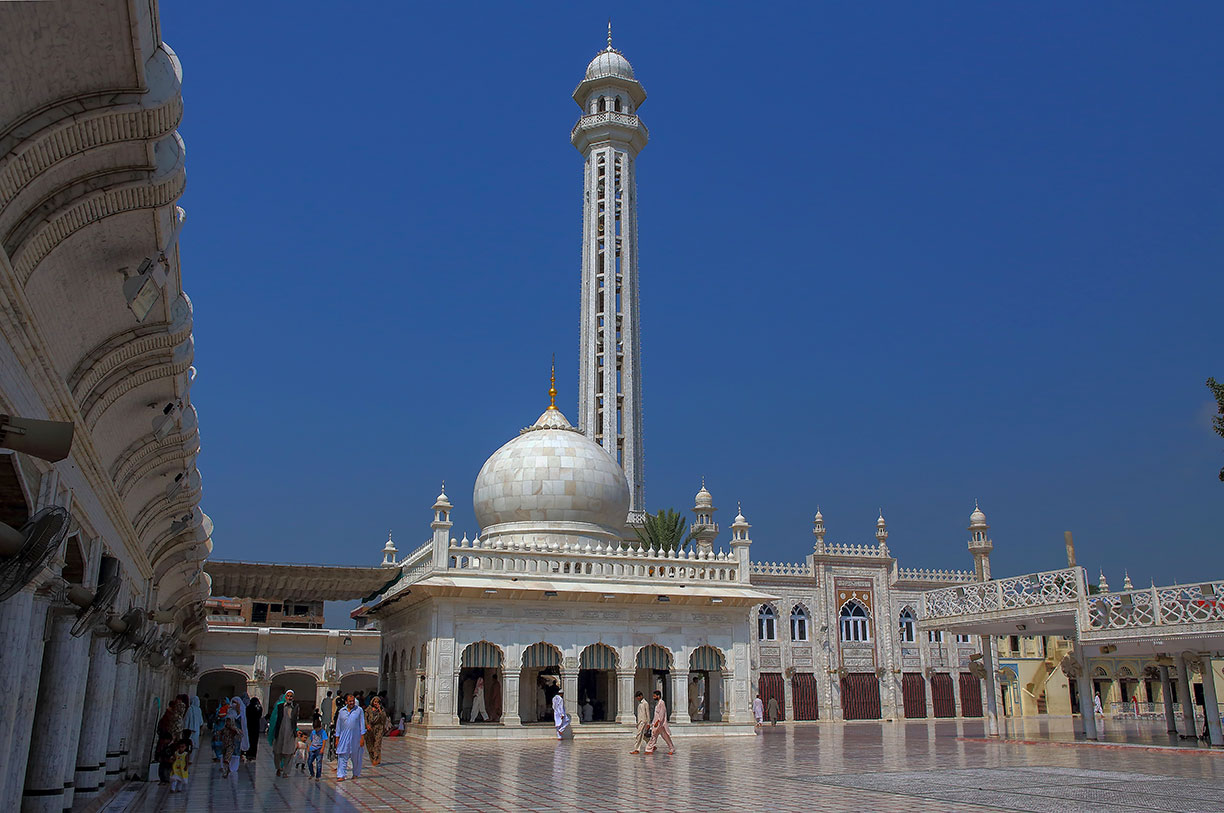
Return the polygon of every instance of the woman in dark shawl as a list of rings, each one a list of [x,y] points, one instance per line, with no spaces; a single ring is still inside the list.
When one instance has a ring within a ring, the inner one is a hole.
[[[249,748],[246,754],[248,761],[254,761],[257,755],[260,726],[263,713],[262,705],[258,697],[252,697],[246,708]]]
[[[158,724],[157,731],[157,742],[155,755],[158,762],[159,784],[168,784],[175,756],[175,745],[181,737],[181,723],[177,709],[178,703],[175,699],[169,703]]]

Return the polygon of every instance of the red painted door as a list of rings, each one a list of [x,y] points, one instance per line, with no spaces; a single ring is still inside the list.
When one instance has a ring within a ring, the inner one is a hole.
[[[960,678],[960,689],[962,717],[983,717],[981,681],[969,673],[961,673]]]
[[[851,673],[841,679],[841,689],[843,712],[843,718],[847,720],[864,719],[881,719],[881,710],[879,681],[874,673]]]
[[[817,690],[817,683],[815,675],[811,673],[795,673],[792,679],[793,713],[793,719],[797,721],[813,721],[818,719]]]
[[[765,719],[769,721],[769,704],[771,697],[777,699],[778,715],[779,721],[785,720],[785,710],[783,676],[779,673],[761,673],[759,677],[759,690],[765,709],[766,714]]]
[[[918,673],[905,673],[902,680],[903,700],[905,717],[911,719],[926,718],[926,687],[922,675]]]
[[[934,718],[949,718],[957,716],[953,681],[951,675],[947,673],[933,673],[930,677]]]

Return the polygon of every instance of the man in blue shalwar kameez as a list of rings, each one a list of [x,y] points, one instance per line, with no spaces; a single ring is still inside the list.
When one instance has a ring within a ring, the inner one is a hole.
[[[362,769],[362,754],[366,724],[364,713],[361,707],[356,704],[355,696],[351,693],[346,696],[346,704],[337,717],[336,729],[337,781],[345,781],[347,763],[351,758],[353,765],[352,778],[360,778]]]

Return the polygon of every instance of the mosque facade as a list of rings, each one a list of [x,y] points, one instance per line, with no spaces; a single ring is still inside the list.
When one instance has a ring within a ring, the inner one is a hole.
[[[489,457],[477,477],[472,501],[481,533],[476,540],[450,538],[452,504],[443,492],[435,503],[431,539],[400,561],[400,579],[361,609],[382,628],[381,680],[395,709],[411,709],[413,722],[432,734],[506,736],[551,719],[550,698],[563,691],[579,725],[631,726],[635,691],[661,690],[675,723],[725,734],[749,730],[753,697],[776,701],[782,719],[816,720],[919,716],[981,716],[981,681],[967,670],[981,641],[916,632],[922,590],[973,580],[970,572],[901,569],[887,547],[888,529],[881,515],[869,544],[826,544],[822,515],[816,513],[815,542],[805,561],[791,564],[752,562],[748,522],[741,512],[732,523],[727,547],[717,551],[713,498],[704,486],[695,498],[694,550],[653,549],[633,530],[642,523],[644,497],[638,289],[636,156],[649,139],[637,111],[647,97],[628,60],[612,47],[610,30],[608,44],[590,63],[572,97],[583,111],[570,136],[584,160],[578,428],[552,402],[539,419]]]

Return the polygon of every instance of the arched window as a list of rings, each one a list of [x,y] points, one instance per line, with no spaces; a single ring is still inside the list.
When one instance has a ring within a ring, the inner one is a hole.
[[[852,600],[843,605],[840,612],[841,634],[842,641],[862,642],[869,641],[869,618],[865,607],[858,601]]]
[[[758,634],[759,640],[766,641],[772,641],[776,640],[776,614],[773,608],[769,605],[764,605],[759,609],[758,620]]]
[[[791,631],[791,640],[802,642],[808,641],[808,631],[810,622],[808,610],[801,604],[796,604],[792,610],[790,619]]]
[[[916,623],[913,611],[907,607],[901,611],[899,618],[899,630],[900,640],[904,643],[913,643],[916,639]]]
[[[614,108],[615,112],[621,112],[622,106],[621,99],[617,96],[614,102]]]
[[[604,112],[607,108],[607,101],[606,97],[600,97],[599,104],[598,108],[600,112]]]

